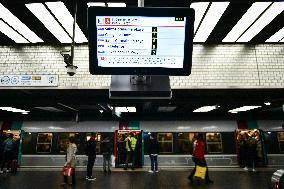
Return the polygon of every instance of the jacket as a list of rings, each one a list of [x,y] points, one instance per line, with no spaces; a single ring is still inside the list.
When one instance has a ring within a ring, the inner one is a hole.
[[[150,139],[149,141],[149,145],[148,150],[149,154],[158,154],[159,152],[159,144],[157,140],[155,139]]]
[[[96,141],[94,139],[90,138],[87,142],[86,144],[85,151],[86,155],[89,156],[96,157]]]
[[[101,142],[101,153],[104,154],[111,154],[112,152],[112,148],[110,139],[107,138],[105,139]]]
[[[72,143],[69,143],[68,148],[67,146],[66,161],[65,165],[66,167],[68,163],[72,168],[74,168],[76,167],[76,156],[77,148],[76,144]]]
[[[193,157],[199,160],[203,160],[204,158],[204,143],[201,139],[197,139],[194,143],[194,146]]]

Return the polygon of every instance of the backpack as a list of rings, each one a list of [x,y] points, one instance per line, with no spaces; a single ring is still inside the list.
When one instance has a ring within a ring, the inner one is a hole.
[[[13,149],[14,144],[13,143],[12,139],[7,139],[5,142],[4,151],[12,151]]]

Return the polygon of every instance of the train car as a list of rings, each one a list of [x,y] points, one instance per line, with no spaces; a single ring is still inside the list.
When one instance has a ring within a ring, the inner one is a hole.
[[[206,158],[207,162],[210,167],[240,167],[239,145],[240,134],[253,132],[257,133],[260,141],[261,157],[258,161],[258,166],[284,166],[282,161],[284,149],[284,131],[282,127],[282,121],[257,121],[259,128],[240,128],[236,121],[217,121],[140,121],[139,128],[141,139],[141,143],[139,146],[140,154],[139,167],[145,167],[150,166],[150,163],[147,146],[149,136],[148,133],[156,133],[160,147],[160,153],[158,159],[160,167],[184,167],[193,166],[191,155],[193,148],[193,137],[195,133],[203,133],[206,147]],[[87,164],[87,157],[84,153],[84,144],[93,132],[97,132],[97,158],[94,166],[102,167],[102,156],[100,153],[100,142],[106,135],[113,139],[114,153],[118,159],[117,152],[118,147],[117,142],[117,137],[119,132],[130,132],[126,129],[120,130],[118,121],[72,122],[34,122],[24,122],[21,131],[21,167],[60,167],[64,164],[65,158],[65,152],[67,145],[67,139],[71,136],[75,137],[76,143],[78,146],[77,161],[78,167],[85,167]],[[116,167],[121,167],[123,163],[116,160]]]

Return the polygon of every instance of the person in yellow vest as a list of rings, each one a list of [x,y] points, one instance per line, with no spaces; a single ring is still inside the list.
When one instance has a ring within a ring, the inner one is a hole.
[[[124,170],[127,170],[128,166],[128,163],[131,158],[132,162],[132,170],[134,170],[135,164],[135,159],[136,149],[137,139],[135,138],[133,133],[129,133],[131,134],[125,139],[126,143],[126,148],[127,154],[126,161],[125,165]]]

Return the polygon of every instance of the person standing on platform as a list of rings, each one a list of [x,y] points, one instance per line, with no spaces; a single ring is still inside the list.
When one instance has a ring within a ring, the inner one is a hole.
[[[3,171],[5,164],[7,164],[7,168],[6,172],[10,172],[10,166],[13,158],[15,145],[14,142],[13,138],[13,134],[11,133],[10,133],[8,138],[3,142],[3,145],[2,160],[0,173],[3,173]]]
[[[92,174],[92,170],[95,162],[96,156],[96,133],[92,133],[91,136],[91,137],[87,142],[85,148],[85,152],[88,157],[87,172],[87,174],[86,179],[90,181],[93,180],[97,179],[93,177]]]
[[[136,148],[137,140],[134,136],[135,135],[131,132],[129,136],[126,139],[126,145],[127,155],[126,159],[125,168],[123,169],[127,170],[128,166],[128,163],[131,158],[132,161],[132,165],[131,169],[134,170],[135,164],[135,152]]]
[[[202,167],[206,167],[205,181],[207,184],[212,183],[213,183],[213,181],[209,179],[209,174],[207,164],[204,155],[205,148],[203,140],[203,136],[202,133],[199,133],[196,138],[196,141],[194,143],[193,157],[195,165],[195,166],[191,173],[188,177],[188,178],[192,183],[193,181],[193,177],[195,173],[197,165]]]
[[[76,161],[76,157],[77,147],[75,143],[75,139],[74,137],[70,137],[69,139],[69,143],[66,151],[66,162],[64,166],[67,167],[71,167],[72,169],[72,183],[69,183],[69,185],[74,185],[75,183],[75,173]],[[64,184],[67,184],[68,177],[66,176],[64,176]]]
[[[159,144],[157,140],[156,135],[152,134],[151,133],[150,137],[148,150],[151,163],[151,170],[149,170],[150,173],[157,172],[158,172],[158,164],[157,159],[159,151]]]
[[[111,142],[108,136],[107,135],[101,143],[101,151],[103,155],[103,167],[104,173],[105,175],[108,171],[109,175],[111,172],[110,166],[111,162],[112,146]],[[108,168],[106,170],[106,163]]]

